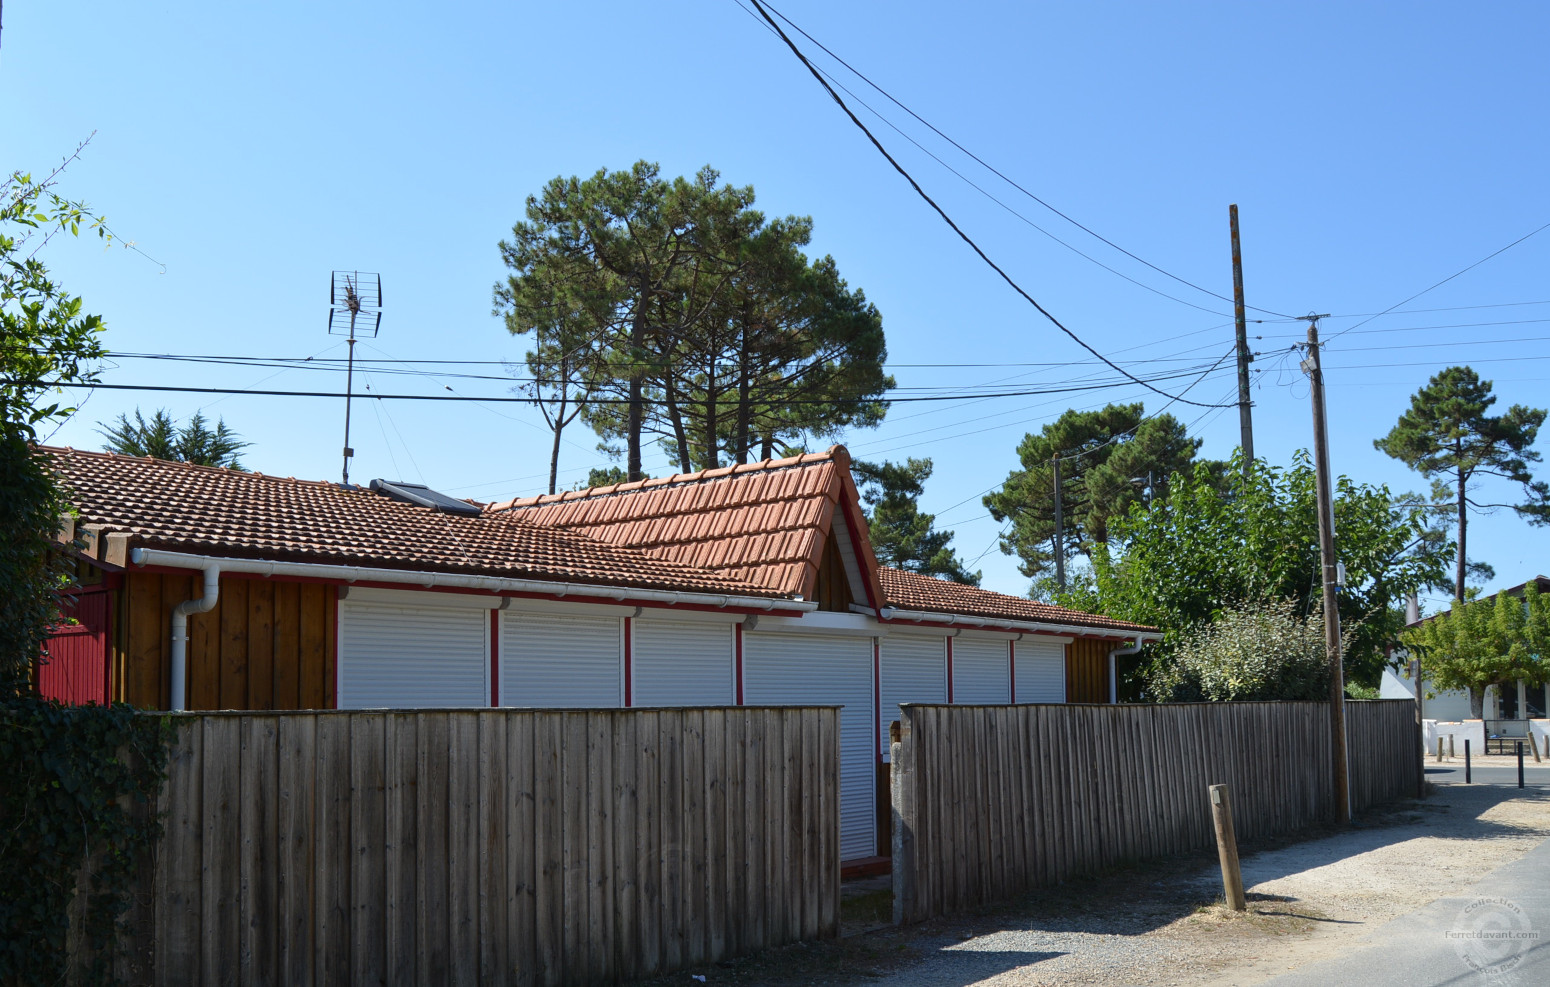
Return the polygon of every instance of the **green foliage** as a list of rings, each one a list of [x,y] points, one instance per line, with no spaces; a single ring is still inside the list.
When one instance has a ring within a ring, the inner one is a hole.
[[[1322,615],[1316,611],[1307,616],[1296,600],[1271,600],[1263,602],[1235,601],[1210,620],[1192,626],[1176,637],[1169,656],[1151,667],[1149,693],[1159,701],[1224,701],[1321,700],[1329,698],[1329,673]]]
[[[105,354],[98,337],[104,327],[101,317],[83,313],[82,299],[64,292],[51,278],[36,253],[56,231],[77,235],[83,223],[106,239],[110,235],[100,219],[92,220],[84,203],[68,201],[50,189],[54,175],[39,183],[18,171],[0,184],[0,419],[8,431],[32,440],[38,423],[68,415],[74,410],[55,403],[38,403],[39,395],[65,387],[96,382],[97,370],[90,365]]]
[[[0,984],[50,984],[63,982],[67,961],[68,909],[77,889],[77,874],[84,861],[90,865],[83,939],[91,982],[111,982],[111,951],[141,861],[162,831],[152,806],[164,780],[171,730],[166,718],[141,715],[128,705],[71,707],[31,698],[13,697],[0,705],[0,886],[6,889],[0,900]]]
[[[1169,476],[1189,469],[1202,440],[1188,437],[1184,425],[1168,414],[1145,418],[1143,404],[1112,404],[1096,411],[1070,410],[1036,434],[1028,433],[1017,448],[1022,468],[1011,472],[1001,488],[982,499],[996,521],[1012,520],[1012,530],[1000,540],[1002,553],[1019,556],[1022,574],[1038,579],[1054,568],[1054,503],[1053,456],[1060,454],[1064,549],[1068,560],[1109,542],[1109,521],[1149,498],[1167,497]]]
[[[1454,600],[1450,611],[1434,616],[1405,632],[1402,639],[1405,648],[1421,657],[1424,678],[1430,690],[1466,690],[1470,696],[1473,717],[1482,717],[1485,688],[1522,679],[1540,684],[1550,679],[1550,596],[1541,595],[1535,582],[1528,582],[1521,599],[1504,593],[1471,601]]]
[[[1533,524],[1550,524],[1550,484],[1535,480],[1528,464],[1540,462],[1540,454],[1531,449],[1547,411],[1513,404],[1503,416],[1487,414],[1496,401],[1490,381],[1483,381],[1471,367],[1449,367],[1437,374],[1412,397],[1411,404],[1387,436],[1374,441],[1374,446],[1433,480],[1435,499],[1450,502],[1457,523],[1454,598],[1464,600],[1469,566],[1467,559],[1467,518],[1470,511],[1508,505]],[[1522,487],[1526,500],[1513,504],[1483,504],[1469,493],[1476,480],[1487,477],[1503,478]]]
[[[137,407],[133,423],[124,413],[111,425],[103,424],[98,430],[106,439],[105,447],[109,451],[125,455],[145,457],[242,470],[238,453],[250,444],[244,441],[220,419],[212,431],[202,413],[196,412],[186,424],[180,426],[164,408],[156,410],[148,423]]]
[[[1376,700],[1381,698],[1381,693],[1378,687],[1362,685],[1356,682],[1346,682],[1345,694],[1348,699],[1359,700]]]
[[[494,288],[494,311],[513,335],[531,335],[532,392],[557,432],[577,413],[603,437],[625,439],[627,475],[640,478],[642,435],[657,435],[685,472],[721,465],[723,458],[745,463],[757,448],[767,457],[780,444],[878,422],[886,409],[879,397],[893,383],[881,369],[885,356],[881,318],[861,292],[848,288],[831,257],[810,262],[800,249],[812,239],[810,218],[768,219],[753,208],[753,188],[720,185],[718,173],[707,167],[691,179],[664,180],[656,164],[638,162],[628,171],[601,170],[589,178],[556,178],[526,202],[526,217],[499,246],[510,275]]]
[[[1101,613],[1164,628],[1170,641],[1235,604],[1255,605],[1268,600],[1293,600],[1299,614],[1312,614],[1322,596],[1314,471],[1305,453],[1299,453],[1288,470],[1257,461],[1246,478],[1237,459],[1224,474],[1198,463],[1193,474],[1174,475],[1166,498],[1132,506],[1129,515],[1114,521],[1118,558],[1101,551],[1093,557]],[[1369,684],[1377,682],[1385,662],[1384,646],[1395,641],[1402,626],[1399,605],[1408,592],[1438,577],[1436,556],[1413,551],[1426,523],[1424,508],[1399,508],[1387,487],[1357,484],[1342,476],[1337,481],[1334,507],[1338,557],[1346,567],[1346,584],[1339,593],[1341,626],[1353,629],[1346,654],[1347,677]]]
[[[39,184],[18,173],[0,185],[0,499],[0,643],[0,957],[0,984],[56,984],[65,980],[69,908],[83,864],[89,871],[84,942],[92,981],[111,981],[108,953],[139,859],[160,831],[155,816],[124,804],[153,800],[163,777],[168,739],[159,720],[141,717],[128,706],[65,707],[36,697],[31,677],[50,629],[59,619],[58,594],[70,587],[69,548],[54,541],[69,504],[45,458],[32,447],[40,425],[68,416],[73,410],[41,399],[52,389],[95,382],[102,320],[54,283],[36,253],[55,232],[77,235],[83,225],[109,239],[101,220],[91,220],[83,204],[67,201],[49,189],[57,172]]]
[[[0,432],[0,521],[8,535],[0,541],[0,700],[24,695],[30,690],[34,659],[42,642],[59,619],[56,593],[70,585],[52,537],[68,507],[43,459],[30,448],[20,427],[11,426]]]
[[[595,467],[590,469],[585,480],[577,482],[571,489],[579,491],[597,487],[616,485],[628,481],[628,477],[624,469],[616,466],[610,466],[601,468]],[[645,479],[650,477],[641,477]]]
[[[980,584],[981,572],[967,572],[950,543],[954,532],[933,530],[934,515],[919,512],[918,500],[933,469],[931,460],[910,458],[902,465],[887,461],[880,463],[854,462],[853,467],[870,532],[872,547],[880,564],[976,586]]]

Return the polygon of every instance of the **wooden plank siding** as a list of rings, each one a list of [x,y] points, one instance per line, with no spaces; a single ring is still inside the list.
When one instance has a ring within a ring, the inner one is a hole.
[[[332,624],[337,589],[331,584],[228,575],[221,577],[219,602],[209,613],[190,615],[186,696],[190,710],[280,710],[333,708],[334,702],[336,647]],[[148,709],[166,709],[170,704],[170,625],[173,606],[201,594],[203,578],[197,573],[128,572],[116,596],[110,660],[112,698]]]
[[[1221,783],[1231,787],[1237,836],[1248,840],[1294,832],[1334,818],[1328,705],[1316,703],[1205,703],[1154,705],[905,706],[899,740],[892,744],[895,918],[903,924],[961,912],[1119,864],[1215,847],[1206,786]],[[1353,812],[1415,794],[1420,770],[1411,700],[1350,701],[1346,707]]]
[[[1113,640],[1080,638],[1066,645],[1065,665],[1066,669],[1066,701],[1070,703],[1108,703],[1110,699],[1108,667],[1108,655],[1111,650],[1124,644]]]
[[[168,781],[158,802],[167,830],[144,877],[117,962],[141,983],[585,984],[619,982],[839,932],[839,707],[701,709],[222,713],[174,715],[176,734]]]

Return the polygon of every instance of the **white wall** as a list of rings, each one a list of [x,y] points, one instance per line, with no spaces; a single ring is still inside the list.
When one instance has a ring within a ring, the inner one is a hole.
[[[1461,690],[1449,690],[1438,694],[1435,698],[1423,699],[1423,714],[1426,718],[1442,720],[1466,720],[1471,714],[1468,692]],[[1386,667],[1380,682],[1380,699],[1414,699],[1414,687],[1407,666],[1398,671]]]

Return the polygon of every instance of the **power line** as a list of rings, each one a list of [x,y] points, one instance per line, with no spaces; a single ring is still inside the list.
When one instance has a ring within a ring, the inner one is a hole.
[[[1326,342],[1353,330],[1406,304],[1455,279],[1492,259],[1515,246],[1533,237],[1546,229],[1550,229],[1550,221],[1543,225],[1491,253],[1475,262],[1384,310],[1332,335]]]
[[[1234,303],[1234,299],[1220,294],[1174,274],[1145,259],[1112,241],[1093,230],[1038,196],[987,162],[932,124],[854,67],[837,54],[815,38],[799,25],[766,2],[761,5],[767,7],[777,16],[860,79],[887,99],[944,140],[1021,193],[1051,212],[1112,248],[1153,270],[1179,283],[1230,304]],[[1079,255],[1120,276],[1150,290],[1156,291],[1105,265],[1038,227],[1033,223],[1002,204],[1010,211],[1049,236]],[[1247,306],[1258,311],[1284,318],[1291,318],[1290,316],[1253,306]],[[966,182],[999,204],[999,200],[985,192],[972,182],[965,178]],[[874,110],[872,112],[886,123],[886,119]],[[1165,295],[1171,299],[1189,305],[1190,303]],[[956,170],[952,169],[943,162],[944,167],[948,167],[955,174],[959,174]],[[911,143],[915,143],[918,148],[920,145],[911,139]],[[897,132],[904,133],[893,127]],[[937,158],[933,153],[932,157]]]
[[[1011,287],[1056,327],[1094,356],[1133,381],[1162,396],[1200,407],[1212,407],[1206,404],[1175,396],[1132,374],[1110,360],[1058,320],[991,259],[923,189],[862,122],[767,12],[761,0],[751,0],[789,48],[851,120],[913,189],[974,252]]]
[[[801,399],[781,401],[784,406],[878,403],[882,404],[955,401],[1033,396],[1047,394],[1070,393],[1128,386],[1135,382],[1154,390],[1149,380],[1164,381],[1189,377],[1193,371],[1155,375],[1148,380],[1126,374],[1126,380],[1048,388],[1017,390],[988,394],[978,392],[967,394],[912,395],[894,398],[807,400]],[[110,390],[221,394],[291,397],[340,398],[343,394],[330,391],[290,391],[138,384],[118,384],[96,383],[92,387]],[[372,394],[376,400],[401,400],[465,402],[512,403],[532,404],[536,399],[530,397],[482,396],[451,394]],[[629,403],[627,398],[591,398],[593,404],[622,405]],[[679,406],[697,406],[705,402],[691,399],[679,399]],[[1202,407],[1226,407],[1193,402],[1186,402]]]

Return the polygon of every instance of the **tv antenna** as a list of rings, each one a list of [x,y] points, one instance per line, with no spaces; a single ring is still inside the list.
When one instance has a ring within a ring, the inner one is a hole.
[[[353,361],[354,347],[358,336],[376,337],[380,326],[382,298],[380,274],[354,271],[333,271],[331,279],[331,304],[328,327],[329,334],[348,336],[347,386],[344,433],[342,485],[349,488],[349,467],[353,452],[349,440],[351,405],[353,394]]]

